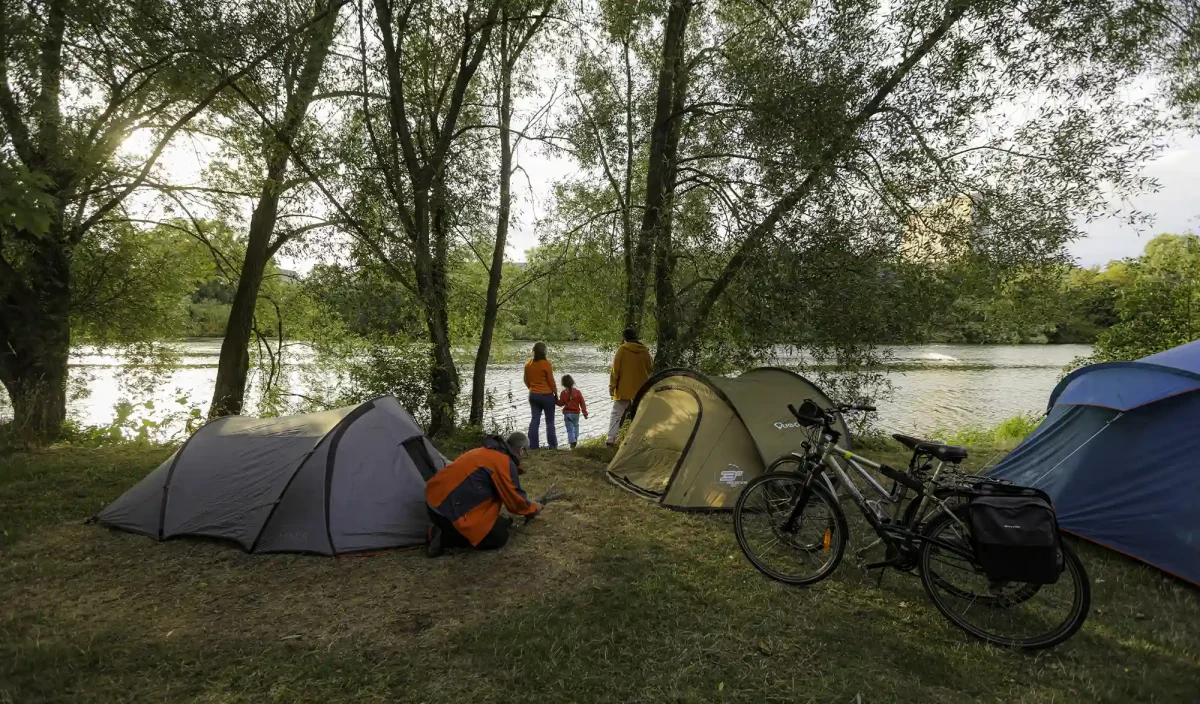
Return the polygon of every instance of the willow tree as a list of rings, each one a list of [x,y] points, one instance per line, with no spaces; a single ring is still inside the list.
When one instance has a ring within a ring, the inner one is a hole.
[[[229,85],[251,71],[287,40],[263,47],[238,17],[227,17],[192,3],[157,0],[114,2],[108,0],[5,0],[0,6],[0,166],[4,183],[19,183],[19,204],[25,216],[0,218],[0,379],[13,401],[16,425],[33,436],[54,437],[65,419],[67,366],[70,345],[71,265],[74,252],[89,232],[126,218],[130,196],[152,183],[155,167],[172,138],[218,98]],[[120,148],[130,136],[143,131],[152,135],[150,153],[146,159],[132,160]],[[224,49],[215,62],[201,55],[201,46]]]
[[[655,123],[662,146],[649,152],[647,198],[642,230],[653,232],[658,365],[692,362],[722,301],[782,248],[798,254],[838,241],[847,267],[866,254],[902,261],[915,233],[932,234],[942,258],[966,250],[1004,265],[1059,261],[1066,243],[1082,234],[1075,222],[1106,212],[1109,194],[1126,195],[1144,185],[1138,169],[1154,152],[1155,119],[1148,106],[1123,99],[1143,66],[1134,48],[1142,30],[1138,22],[1114,22],[1112,2],[1022,3],[991,0],[917,0],[883,5],[872,0],[839,4],[722,2],[708,7],[672,0],[666,16]],[[829,299],[850,282],[834,267],[823,271],[827,285],[798,291],[787,277],[775,284],[792,295]],[[673,221],[686,207],[694,212],[686,229]],[[680,254],[704,253],[681,268]],[[694,32],[671,29],[690,19]]]
[[[494,71],[496,91],[496,131],[499,150],[497,210],[490,262],[484,263],[488,275],[479,341],[473,366],[469,421],[473,425],[482,425],[485,399],[487,366],[491,356],[494,335],[501,305],[501,291],[512,206],[512,177],[514,173],[514,153],[525,133],[513,130],[514,88],[523,56],[544,25],[557,0],[537,0],[533,2],[511,3],[502,9],[499,19],[498,38],[494,50]]]
[[[240,188],[258,191],[237,273],[237,285],[221,349],[209,417],[242,413],[249,369],[249,347],[259,295],[267,265],[282,246],[306,231],[330,225],[327,221],[312,216],[302,204],[297,213],[284,213],[284,226],[279,228],[281,199],[298,191],[313,202],[319,199],[299,188],[308,181],[307,176],[290,164],[292,150],[314,151],[314,128],[308,114],[323,73],[334,39],[340,3],[324,0],[285,3],[275,8],[290,16],[301,16],[312,25],[303,33],[283,45],[273,59],[233,87],[244,102],[253,104],[252,109],[235,102],[227,113],[230,123],[227,132],[237,131],[244,136],[236,141],[244,158],[237,166],[237,171],[224,180],[242,181],[243,172],[253,175],[249,183],[237,183]]]
[[[462,119],[480,67],[493,40],[505,0],[461,4],[429,0],[408,0],[397,3],[373,0],[373,25],[368,35],[365,9],[360,4],[361,112],[355,119],[366,156],[350,166],[357,174],[359,190],[353,201],[354,235],[360,245],[374,254],[388,272],[420,301],[428,332],[430,352],[429,434],[439,434],[453,427],[460,380],[453,358],[449,308],[450,285],[448,274],[457,216],[453,178],[450,167],[456,156],[468,161],[472,154],[464,149]]]

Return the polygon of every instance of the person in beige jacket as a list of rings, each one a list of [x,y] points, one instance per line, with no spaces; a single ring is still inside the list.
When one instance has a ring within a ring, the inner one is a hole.
[[[610,392],[613,402],[606,444],[610,446],[615,443],[620,425],[631,402],[641,387],[650,377],[653,364],[653,359],[647,347],[640,342],[637,330],[633,328],[625,328],[623,336],[623,342],[618,348],[613,361],[610,376]]]

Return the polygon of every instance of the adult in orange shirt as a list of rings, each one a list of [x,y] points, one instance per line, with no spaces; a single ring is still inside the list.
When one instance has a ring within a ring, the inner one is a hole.
[[[649,379],[653,365],[653,359],[648,349],[639,339],[637,330],[633,328],[625,328],[623,335],[623,340],[614,357],[610,375],[610,391],[613,401],[606,444],[612,446],[616,441],[619,427],[631,402],[641,387]]]
[[[555,413],[557,394],[557,389],[551,364],[547,358],[547,347],[545,342],[537,342],[533,348],[533,358],[526,363],[524,370],[524,381],[529,391],[529,401],[531,409],[531,418],[528,434],[531,449],[539,449],[539,426],[543,414],[546,420],[548,446],[552,449],[557,449],[557,441],[555,425]]]
[[[485,438],[482,447],[471,450],[440,470],[425,485],[427,509],[431,522],[427,552],[428,557],[438,557],[447,547],[471,547],[481,550],[497,549],[506,544],[513,519],[499,514],[502,505],[513,515],[525,515],[527,520],[540,513],[541,506],[529,501],[520,484],[520,464],[529,442],[522,433],[516,432],[505,439],[497,436]]]

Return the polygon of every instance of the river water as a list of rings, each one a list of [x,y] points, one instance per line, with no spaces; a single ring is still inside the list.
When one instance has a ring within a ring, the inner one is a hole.
[[[1086,345],[1035,345],[1013,346],[918,345],[889,347],[891,369],[886,374],[893,393],[878,402],[878,427],[890,431],[922,432],[937,428],[992,426],[1016,414],[1041,412],[1065,365],[1092,350]],[[220,346],[220,340],[196,340],[180,343],[180,363],[150,392],[131,390],[126,382],[131,377],[121,358],[103,350],[80,348],[71,357],[71,375],[74,387],[87,393],[70,401],[71,418],[86,426],[110,423],[116,404],[123,400],[139,404],[151,401],[152,409],[140,407],[135,415],[157,421],[192,406],[206,407],[212,392]],[[581,422],[581,433],[585,438],[605,432],[610,404],[606,394],[610,353],[584,343],[551,343],[549,354],[557,375],[571,373],[589,405],[590,418]],[[522,373],[527,343],[514,343],[488,370],[489,403],[486,421],[499,427],[522,428],[528,423],[529,411]],[[285,373],[292,392],[303,394],[307,355],[303,347],[293,348]],[[0,420],[12,416],[8,398],[0,390]],[[464,364],[462,406],[465,410],[470,381],[468,364]],[[560,417],[557,422],[560,441],[566,441]],[[786,354],[774,362],[788,364]],[[254,411],[253,393],[248,413]]]

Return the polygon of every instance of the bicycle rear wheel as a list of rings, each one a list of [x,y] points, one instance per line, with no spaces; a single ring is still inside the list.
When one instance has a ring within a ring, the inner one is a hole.
[[[971,554],[970,525],[965,506],[950,513],[943,512],[930,520],[924,532],[925,537],[942,541],[959,549],[951,550],[929,540],[923,541],[919,555],[921,580],[927,594],[941,613],[954,624],[972,635],[993,645],[1030,650],[1052,647],[1065,641],[1077,632],[1086,620],[1090,606],[1090,583],[1081,562],[1069,546],[1063,542],[1064,572],[1056,583],[1044,585],[1009,582],[993,582],[967,555]]]
[[[814,483],[799,517],[789,529],[787,524],[806,479],[803,475],[788,473],[775,473],[762,476],[750,482],[740,495],[734,511],[734,527],[739,546],[756,569],[775,580],[790,584],[805,585],[817,582],[831,574],[842,559],[847,541],[846,519],[837,501],[823,485]]]

